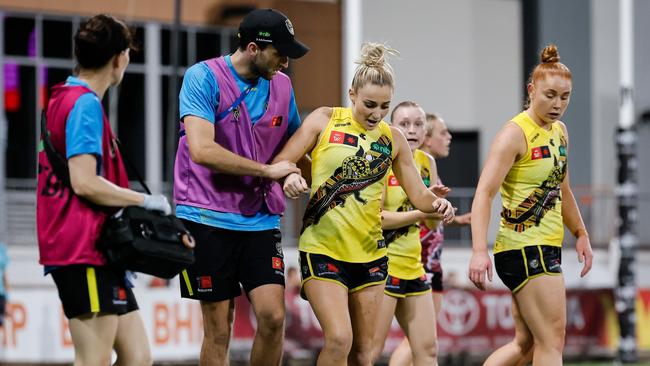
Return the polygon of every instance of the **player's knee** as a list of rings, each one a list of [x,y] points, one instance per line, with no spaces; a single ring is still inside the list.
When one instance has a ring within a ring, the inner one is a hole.
[[[533,348],[534,344],[534,340],[530,334],[523,335],[518,333],[515,338],[514,341],[515,346],[519,349],[520,354],[525,355]]]
[[[230,325],[226,323],[227,324],[214,325],[208,328],[204,328],[204,341],[209,343],[215,346],[227,346],[230,340],[230,336],[231,332],[230,329]]]
[[[285,316],[285,312],[282,310],[273,309],[275,310],[261,312],[257,315],[257,319],[258,331],[268,334],[275,334],[282,333],[284,325]]]
[[[355,365],[372,365],[373,363],[372,356],[370,352],[363,352],[362,350],[358,349],[352,349],[350,353],[349,359],[349,363]]]
[[[350,356],[349,358],[352,364],[359,365],[369,365],[373,363],[373,344],[371,339],[366,341],[356,341],[351,349]]]
[[[435,338],[431,339],[411,343],[411,347],[414,358],[419,359],[419,358],[426,359],[431,359],[431,358],[435,359],[437,357],[438,347],[437,342]]]
[[[341,360],[346,359],[352,347],[353,336],[351,331],[329,331],[324,334],[325,342],[324,347],[332,358]]]
[[[564,321],[559,319],[548,324],[551,328],[552,337],[548,340],[549,346],[561,351],[563,350],[566,332],[566,325]]]
[[[552,322],[549,326],[551,331],[547,333],[544,337],[540,337],[539,339],[535,339],[535,347],[539,347],[545,349],[552,349],[561,352],[563,351],[565,339],[566,331],[564,326],[555,325]]]
[[[382,354],[385,343],[375,342],[373,345],[371,354],[372,362],[375,363],[379,360]]]

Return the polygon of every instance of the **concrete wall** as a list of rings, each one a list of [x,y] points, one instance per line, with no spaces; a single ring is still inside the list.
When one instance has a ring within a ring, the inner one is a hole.
[[[427,111],[440,113],[452,130],[475,130],[480,132],[479,162],[481,167],[486,158],[491,141],[504,123],[521,110],[523,85],[522,74],[521,5],[519,1],[490,0],[475,1],[469,0],[443,1],[413,0],[408,2],[385,0],[363,1],[363,14],[362,41],[385,42],[400,51],[400,57],[391,61],[396,75],[396,90],[393,98],[394,104],[407,99],[416,101]],[[490,237],[494,237],[500,202],[496,199],[494,205]]]
[[[490,142],[502,124],[521,109],[521,55],[520,4],[516,1],[491,0],[479,1],[465,0],[441,1],[416,0],[405,2],[386,0],[363,1],[363,17],[362,39],[366,41],[385,42],[400,51],[400,58],[391,60],[396,74],[395,103],[408,99],[416,101],[427,111],[440,113],[453,130],[481,130],[480,159],[484,160]]]
[[[570,146],[569,165],[571,169],[571,179],[573,185],[587,185],[591,183],[591,169],[592,165],[591,148],[591,101],[591,86],[592,82],[591,67],[591,0],[564,1],[560,0],[539,0],[539,50],[549,43],[555,43],[558,47],[562,61],[571,69],[573,76],[573,90],[570,104],[563,118],[567,126],[570,137]]]
[[[650,14],[650,2],[643,0],[636,0],[634,4],[635,22],[634,32],[635,36],[635,78],[634,93],[635,108],[638,117],[642,113],[650,111],[650,40],[647,36],[650,32],[650,24],[647,19]],[[650,244],[650,227],[648,218],[650,217],[650,120],[639,126],[638,157],[638,183],[640,195],[639,206],[639,221],[638,225],[640,238],[643,243]]]

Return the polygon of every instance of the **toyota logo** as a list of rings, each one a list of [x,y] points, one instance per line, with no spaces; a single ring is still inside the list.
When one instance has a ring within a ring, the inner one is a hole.
[[[472,331],[478,323],[480,316],[480,308],[478,303],[474,297],[469,292],[460,290],[450,290],[445,293],[442,308],[438,320],[440,326],[448,333],[452,335],[461,336],[466,334]]]

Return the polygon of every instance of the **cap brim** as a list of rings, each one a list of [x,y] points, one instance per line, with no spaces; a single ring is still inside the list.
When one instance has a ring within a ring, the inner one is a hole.
[[[309,48],[298,40],[295,39],[286,43],[273,43],[274,47],[277,49],[280,54],[288,57],[293,59],[297,59],[305,55],[309,50]]]

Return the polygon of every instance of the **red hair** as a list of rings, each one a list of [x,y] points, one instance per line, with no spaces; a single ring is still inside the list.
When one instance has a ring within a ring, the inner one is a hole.
[[[572,74],[569,68],[561,62],[559,62],[560,58],[557,46],[553,44],[549,44],[541,51],[541,62],[534,68],[529,77],[528,84],[541,80],[547,77],[556,75],[572,81]],[[530,99],[528,95],[526,95],[526,99],[524,105],[524,109],[527,109],[530,105]]]
[[[541,57],[541,62],[535,67],[530,76],[529,81],[533,83],[550,75],[556,75],[572,80],[572,75],[570,70],[567,66],[560,62],[560,58],[557,46],[553,44],[550,44],[542,50]]]

